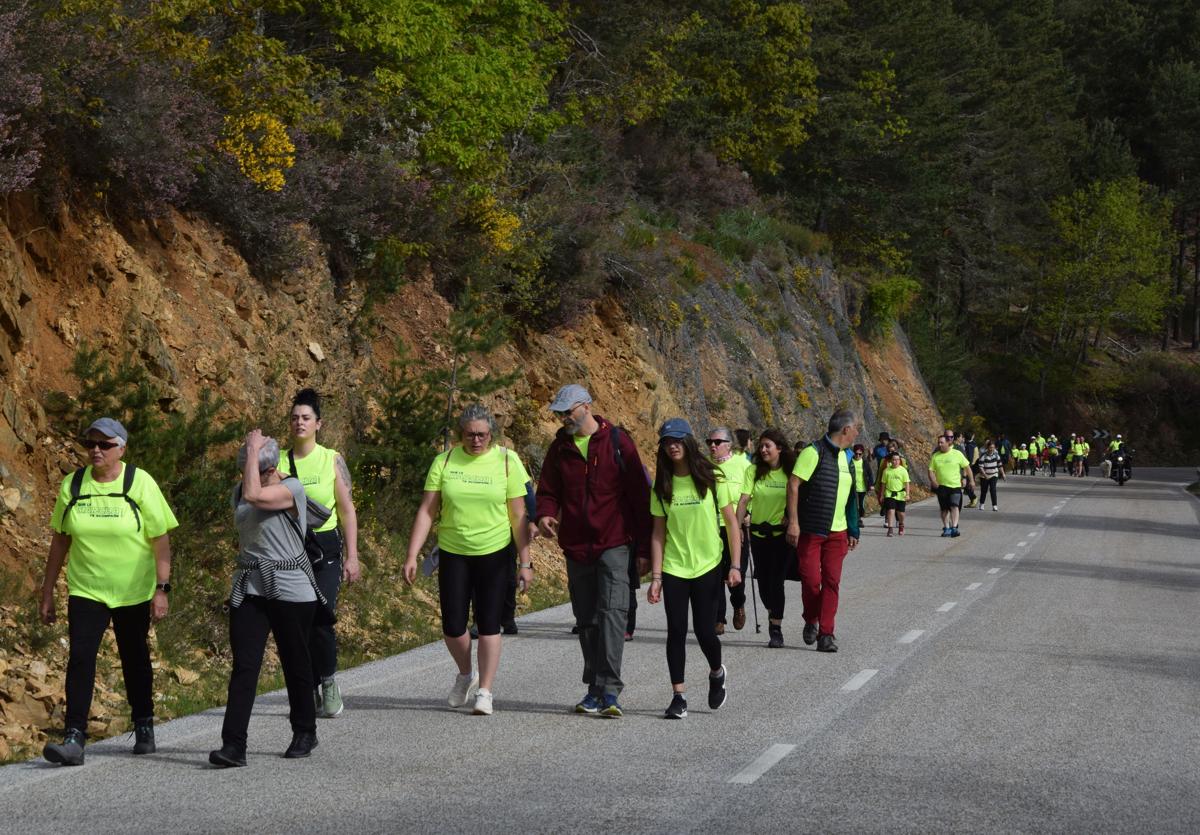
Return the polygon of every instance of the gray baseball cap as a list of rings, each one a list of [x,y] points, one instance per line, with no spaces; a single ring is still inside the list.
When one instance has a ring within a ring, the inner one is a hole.
[[[85,431],[85,435],[89,432],[96,431],[108,438],[118,439],[123,446],[128,443],[128,433],[124,426],[118,421],[112,418],[104,417],[93,422]]]
[[[680,439],[694,435],[688,421],[682,418],[671,418],[664,422],[659,429],[659,436],[660,440],[665,438]]]
[[[549,407],[551,411],[566,411],[580,403],[591,403],[592,399],[589,393],[583,386],[576,384],[569,384],[560,388]]]

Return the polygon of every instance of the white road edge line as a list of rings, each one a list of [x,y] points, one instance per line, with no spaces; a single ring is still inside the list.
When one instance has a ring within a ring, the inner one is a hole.
[[[972,591],[976,590],[982,586],[982,583],[976,582],[971,584],[966,587],[966,591]]]
[[[950,611],[958,604],[955,602],[948,602],[940,606],[936,611],[940,613],[945,613]]]
[[[792,752],[797,747],[792,744],[775,743],[771,745],[757,758],[728,780],[729,783],[742,784],[751,784],[756,781],[771,768]]]
[[[915,629],[907,632],[898,639],[898,643],[905,644],[910,644],[914,642],[924,634],[924,630]]]
[[[866,684],[878,671],[877,669],[864,669],[857,674],[842,686],[841,690],[844,692],[856,691]]]
[[[987,573],[991,575],[998,574],[1000,570],[999,566],[994,568],[990,569],[989,569]]]

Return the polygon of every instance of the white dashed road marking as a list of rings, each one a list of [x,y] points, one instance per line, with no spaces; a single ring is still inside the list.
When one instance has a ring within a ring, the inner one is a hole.
[[[1018,543],[1017,547],[1024,547],[1028,545],[1028,541],[1022,541]]]
[[[976,590],[983,585],[980,583],[976,582],[971,584],[966,587],[966,591],[972,591]]]
[[[904,644],[910,644],[914,642],[924,634],[924,630],[910,630],[899,638],[898,642]]]
[[[856,691],[866,684],[878,671],[877,669],[864,669],[857,674],[842,686],[842,691],[847,692]]]
[[[998,574],[1000,570],[1001,569],[997,567],[995,568],[989,569],[988,574],[995,575],[993,574]]]
[[[940,613],[944,613],[950,611],[957,605],[956,602],[947,602],[938,608],[936,611]]]
[[[1011,560],[1015,557],[1015,553],[1008,553],[1004,555],[1003,559],[1007,560]]]
[[[727,782],[741,784],[752,784],[771,768],[794,750],[796,745],[776,743],[770,746],[757,758],[731,778]]]

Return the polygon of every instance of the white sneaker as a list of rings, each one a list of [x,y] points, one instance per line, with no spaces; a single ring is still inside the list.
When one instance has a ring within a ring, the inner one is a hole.
[[[477,688],[479,679],[476,671],[466,674],[458,674],[447,701],[450,707],[463,707],[470,698],[472,692]]]
[[[473,715],[492,715],[493,711],[493,697],[491,692],[486,689],[480,688],[476,693],[473,711]]]
[[[997,505],[993,505],[992,510],[994,512],[998,512],[999,509]]]

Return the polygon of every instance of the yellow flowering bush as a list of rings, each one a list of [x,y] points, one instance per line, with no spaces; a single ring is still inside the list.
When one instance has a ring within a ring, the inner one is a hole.
[[[274,116],[265,112],[226,116],[222,135],[217,144],[218,149],[230,155],[236,162],[243,175],[266,191],[281,191],[285,184],[284,171],[295,164],[295,147],[284,124]]]

